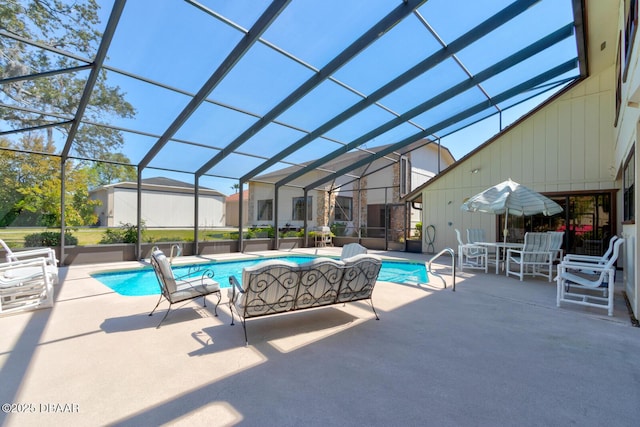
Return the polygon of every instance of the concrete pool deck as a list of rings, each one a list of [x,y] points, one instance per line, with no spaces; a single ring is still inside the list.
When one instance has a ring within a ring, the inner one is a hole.
[[[377,322],[366,301],[250,320],[247,324],[250,345],[245,347],[242,325],[231,326],[225,291],[218,318],[213,316],[213,297],[204,309],[198,301],[176,306],[159,329],[155,328],[161,317],[148,315],[158,296],[122,297],[89,276],[91,272],[136,267],[140,262],[63,267],[53,308],[0,318],[0,403],[14,404],[11,413],[0,412],[0,425],[14,426],[45,425],[205,425],[290,426],[435,425],[439,426],[636,425],[640,417],[640,328],[633,327],[619,285],[613,318],[604,311],[582,307],[556,307],[556,282],[528,278],[524,281],[490,273],[458,273],[455,293],[436,278],[422,286],[378,282],[373,301],[381,320]],[[370,251],[384,256],[425,261],[428,255]],[[337,255],[341,248],[320,248],[285,251]],[[258,253],[203,257],[198,259],[228,259],[266,255]],[[443,274],[450,273],[450,258],[443,256],[437,266]],[[163,302],[158,313],[162,316],[168,304]]]

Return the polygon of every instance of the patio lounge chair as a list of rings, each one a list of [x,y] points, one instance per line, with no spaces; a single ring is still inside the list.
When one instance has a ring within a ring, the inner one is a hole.
[[[488,273],[488,256],[487,247],[469,243],[467,244],[463,243],[459,229],[455,229],[458,242],[458,265],[463,272],[464,268],[473,269],[481,269]]]
[[[341,254],[341,261],[359,254],[367,254],[367,249],[363,246],[357,243],[351,243],[344,245]]]
[[[507,252],[506,276],[515,275],[522,281],[525,275],[547,277],[550,283],[552,279],[553,267],[552,261],[553,255],[549,248],[549,234],[545,232],[529,232],[525,234],[523,249],[508,249]],[[515,265],[520,268],[516,271],[512,271],[510,266]]]
[[[155,312],[163,297],[169,302],[169,308],[160,322],[157,326],[157,329],[166,318],[173,304],[194,299],[199,297],[203,297],[203,306],[206,306],[206,296],[212,294],[217,294],[218,300],[214,308],[215,316],[218,316],[217,311],[217,307],[221,300],[220,284],[213,279],[213,270],[205,270],[197,277],[193,277],[193,273],[198,271],[191,270],[186,279],[175,278],[168,259],[161,250],[157,249],[152,252],[150,260],[156,274],[161,290],[161,294],[157,304],[149,315],[150,317]]]
[[[0,315],[32,309],[50,307],[53,305],[53,295],[54,295],[52,278],[44,258],[40,257],[31,260],[15,261],[7,263],[0,263]]]
[[[592,307],[606,308],[608,312],[608,316],[613,316],[613,308],[615,273],[615,263],[618,257],[620,246],[624,243],[624,239],[620,238],[614,242],[612,255],[605,264],[584,263],[564,261],[558,265],[558,274],[556,278],[557,286],[557,305],[559,308],[562,302]],[[591,273],[596,273],[595,277],[591,274],[585,276],[578,271],[588,270]],[[598,292],[605,287],[603,296],[594,295],[594,291]]]
[[[1,238],[0,240],[0,245],[4,249],[6,254],[5,256],[7,262],[13,262],[36,259],[39,258],[44,258],[46,265],[46,269],[53,284],[57,284],[59,280],[58,275],[58,264],[55,252],[52,248],[40,248],[14,252]],[[37,273],[38,267],[28,267],[32,269],[32,272]],[[5,275],[11,276],[11,269]],[[24,270],[23,272],[20,274],[24,274]]]

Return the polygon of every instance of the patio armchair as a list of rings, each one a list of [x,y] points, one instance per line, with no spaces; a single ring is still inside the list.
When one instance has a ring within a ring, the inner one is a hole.
[[[39,308],[51,307],[53,304],[53,298],[54,294],[52,277],[48,270],[46,262],[43,257],[28,260],[16,261],[5,263],[0,263],[0,315]]]
[[[343,246],[340,259],[344,260],[351,257],[362,254],[367,254],[367,249],[363,246],[357,243],[350,243]]]
[[[467,231],[467,239],[468,243],[472,244],[480,242],[486,242],[486,234],[484,229],[478,229],[473,228],[465,230]]]
[[[14,251],[0,238],[0,245],[4,249],[7,262],[13,262],[43,258],[45,261],[46,269],[54,285],[57,284],[59,280],[58,275],[58,263],[55,252],[52,248],[41,248],[18,251]],[[29,267],[36,273],[39,267]],[[11,269],[6,273],[11,275]]]
[[[557,306],[560,307],[563,302],[591,307],[606,308],[609,316],[613,316],[614,301],[615,263],[618,257],[620,246],[624,243],[624,239],[620,238],[614,242],[611,257],[603,264],[564,261],[558,264],[558,273],[556,278],[557,286]],[[595,294],[600,290],[604,291],[602,296]]]
[[[485,230],[483,229],[471,228],[467,230],[467,240],[469,244],[474,244],[485,243],[487,242]],[[496,273],[500,264],[499,259],[499,254],[497,249],[490,246],[486,246],[486,260],[487,264],[494,264],[496,267]]]
[[[464,268],[473,269],[481,269],[488,273],[488,248],[484,246],[467,243],[468,244],[463,243],[459,229],[455,229],[458,242],[458,264],[462,272]]]
[[[545,232],[527,232],[524,238],[524,245],[522,249],[508,249],[506,260],[506,276],[515,275],[522,281],[525,275],[547,277],[550,283],[552,279],[553,266],[552,261],[553,257],[552,253],[549,249],[549,234]],[[517,271],[511,269],[512,265],[518,267]]]
[[[549,237],[549,249],[552,253],[553,256],[552,261],[554,264],[557,260],[559,263],[563,258],[563,251],[562,246],[564,242],[564,231],[548,231]]]
[[[150,262],[153,267],[160,286],[161,294],[159,300],[149,316],[152,316],[164,297],[169,303],[169,307],[164,316],[156,328],[159,328],[161,324],[166,318],[173,304],[190,300],[200,297],[203,297],[203,306],[206,307],[206,296],[212,294],[217,294],[218,300],[214,308],[215,316],[218,316],[217,312],[217,308],[221,300],[220,284],[213,279],[214,274],[212,270],[207,269],[201,273],[197,270],[190,270],[188,274],[183,278],[176,278],[174,274],[168,259],[161,250],[157,249],[151,253]],[[197,277],[192,277],[195,272],[199,273]]]

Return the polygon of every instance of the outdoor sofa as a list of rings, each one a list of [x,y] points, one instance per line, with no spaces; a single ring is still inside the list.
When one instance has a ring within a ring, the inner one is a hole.
[[[230,286],[228,293],[233,326],[235,312],[242,322],[245,335],[245,341],[248,346],[246,319],[257,317],[361,300],[368,300],[378,321],[379,319],[372,302],[372,293],[382,265],[382,259],[376,255],[361,254],[342,260],[321,257],[302,264],[297,264],[280,260],[269,260],[244,269],[242,273],[242,286],[234,276],[229,276]]]

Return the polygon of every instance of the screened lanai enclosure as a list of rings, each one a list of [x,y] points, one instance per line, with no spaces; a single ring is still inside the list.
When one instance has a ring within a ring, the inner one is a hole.
[[[334,245],[353,240],[400,250],[404,241],[421,237],[419,205],[401,203],[401,197],[433,177],[586,73],[583,4],[581,0],[347,0],[233,0],[96,1],[10,0],[0,5],[0,153],[2,184],[0,188],[0,238],[15,246],[57,246],[61,261],[68,264],[82,258],[75,251],[92,252],[101,243],[131,242],[132,260],[145,257],[146,245],[179,240],[195,255],[207,251],[244,251],[251,240],[266,239],[269,250],[294,239],[293,245],[314,245],[313,232],[330,227]]]

